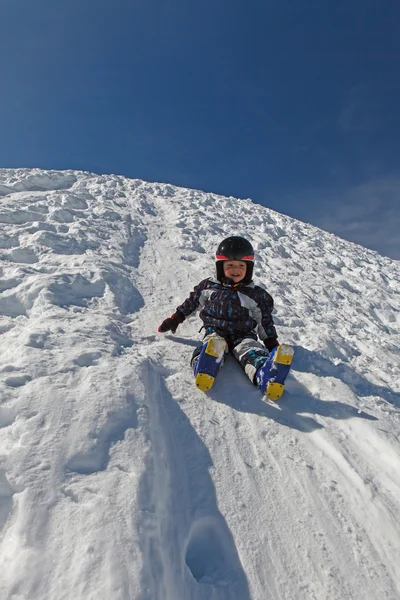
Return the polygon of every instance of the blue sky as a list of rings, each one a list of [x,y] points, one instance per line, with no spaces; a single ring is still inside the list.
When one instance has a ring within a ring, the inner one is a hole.
[[[65,3],[54,0],[10,0],[0,3],[0,167],[72,168],[165,182],[240,197],[250,197],[258,203],[319,226],[395,258],[400,258],[400,3],[396,0],[345,0],[325,3],[320,0],[229,0],[71,0]]]

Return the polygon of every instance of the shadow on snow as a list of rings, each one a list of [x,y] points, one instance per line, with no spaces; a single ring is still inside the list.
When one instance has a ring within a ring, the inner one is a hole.
[[[208,450],[187,417],[166,387],[161,367],[147,360],[143,367],[143,380],[145,384],[147,412],[146,433],[150,443],[145,473],[140,482],[139,501],[142,517],[139,524],[144,563],[142,580],[140,600],[163,600],[167,598],[181,598],[187,600],[230,600],[234,598],[250,600],[248,584],[233,537],[223,516],[218,508],[215,488],[209,471],[213,464]]]
[[[294,365],[296,370],[300,372],[308,372],[320,377],[334,377],[340,380],[344,383],[351,389],[353,393],[360,397],[371,396],[377,396],[382,398],[387,402],[400,408],[400,394],[392,391],[390,388],[373,384],[367,379],[358,373],[347,364],[341,363],[336,365],[328,359],[321,356],[318,352],[310,351],[300,346],[295,348],[295,356]]]
[[[375,417],[348,404],[336,400],[326,401],[310,396],[310,392],[303,386],[296,381],[295,386],[295,395],[287,391],[278,403],[265,402],[259,390],[252,386],[247,377],[233,358],[228,356],[218,376],[217,382],[208,395],[217,402],[229,405],[235,410],[242,412],[255,414],[266,417],[290,428],[305,432],[309,432],[325,427],[315,419],[315,415],[337,419],[361,418],[369,420],[377,420]],[[311,413],[313,417],[300,413]],[[286,388],[290,388],[290,379]]]

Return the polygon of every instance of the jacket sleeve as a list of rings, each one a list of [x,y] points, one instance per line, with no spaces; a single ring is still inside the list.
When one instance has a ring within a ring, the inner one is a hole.
[[[261,326],[259,329],[259,336],[262,341],[268,338],[278,338],[277,333],[274,324],[272,313],[274,306],[274,302],[272,296],[268,292],[264,291],[259,302],[259,307],[261,311]]]
[[[194,288],[187,299],[179,306],[177,307],[176,311],[182,314],[186,318],[198,309],[200,305],[202,292],[207,287],[208,279],[202,281],[196,286]]]

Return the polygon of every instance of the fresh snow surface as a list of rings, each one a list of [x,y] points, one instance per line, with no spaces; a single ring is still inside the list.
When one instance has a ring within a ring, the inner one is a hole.
[[[384,600],[400,599],[400,263],[251,202],[176,187],[90,173],[4,169],[0,171],[1,266],[0,271],[1,392],[0,405],[0,599],[8,600]],[[275,319],[280,341],[295,346],[295,357],[284,395],[278,405],[266,402],[229,355],[212,390],[207,396],[195,388],[188,360],[201,337],[199,316],[190,317],[173,336],[158,334],[157,327],[214,268],[213,255],[220,240],[232,234],[248,236],[256,250],[255,280],[268,288],[275,300]]]

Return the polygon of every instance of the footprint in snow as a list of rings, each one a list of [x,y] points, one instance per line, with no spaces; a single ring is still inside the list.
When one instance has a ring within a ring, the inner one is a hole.
[[[84,353],[75,359],[74,359],[73,363],[81,367],[88,367],[99,364],[98,363],[98,359],[102,356],[100,352],[87,352],[89,353]]]
[[[223,527],[219,520],[213,517],[205,517],[195,522],[192,526],[190,533],[185,555],[185,562],[193,576],[198,583],[216,585],[222,585],[226,584],[234,579],[235,559],[232,555],[231,544]]]
[[[24,386],[27,382],[32,380],[32,377],[28,375],[18,375],[20,376],[15,376],[9,377],[5,380],[5,384],[11,387],[15,388]]]
[[[13,506],[12,498],[15,492],[11,486],[7,478],[6,473],[4,469],[0,469],[0,532],[7,520],[12,510],[12,504]]]
[[[5,407],[0,407],[0,428],[4,428],[9,426],[15,421],[17,414],[13,409]]]

